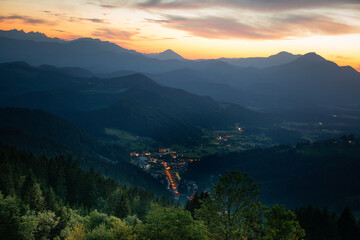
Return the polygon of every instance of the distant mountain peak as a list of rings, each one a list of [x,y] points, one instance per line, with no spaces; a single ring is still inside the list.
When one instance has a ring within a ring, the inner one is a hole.
[[[313,63],[326,62],[327,62],[327,60],[321,56],[314,52],[310,52],[304,55],[299,58],[298,57],[298,61],[302,61],[302,62],[304,61]]]
[[[271,56],[294,56],[294,54],[284,51],[282,51],[278,53],[274,55]]]
[[[22,29],[20,30],[14,29],[12,30],[7,30],[9,31],[1,30],[0,31],[0,37],[4,37],[12,39],[25,40],[31,40],[37,42],[64,42],[64,40],[57,38],[51,38],[44,34],[45,33],[31,31],[27,33]]]
[[[159,53],[155,53],[147,54],[149,57],[161,60],[184,60],[184,58],[180,55],[174,51],[170,49],[168,49],[164,51]]]
[[[177,53],[170,49],[168,49],[164,51],[163,50],[162,54],[166,54],[164,53],[169,54],[167,53],[172,54],[177,54]]]

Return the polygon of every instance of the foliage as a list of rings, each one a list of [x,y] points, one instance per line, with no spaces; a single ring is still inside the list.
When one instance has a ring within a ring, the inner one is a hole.
[[[271,209],[264,212],[264,207],[258,199],[259,188],[253,179],[239,171],[226,172],[212,188],[210,194],[204,191],[199,196],[196,192],[183,209],[167,198],[157,198],[150,192],[136,188],[129,188],[121,186],[91,169],[87,173],[71,161],[60,158],[55,160],[42,157],[38,158],[6,146],[0,146],[0,239],[30,239],[83,240],[87,239],[122,240],[144,239],[149,240],[191,240],[206,239],[249,240],[264,239],[289,240],[302,239],[306,230],[306,240],[354,240],[360,238],[360,225],[347,207],[339,217],[325,210],[320,211],[311,207],[298,209],[295,214],[281,206],[276,205]]]
[[[199,209],[201,207],[201,203],[205,201],[206,199],[210,197],[209,193],[205,191],[203,191],[199,196],[197,192],[187,201],[184,207],[186,211],[187,210],[190,211],[190,212],[194,218],[195,217],[194,212],[195,214],[195,210]]]
[[[149,239],[166,240],[170,239],[175,240],[181,240],[185,239],[192,240],[196,240],[207,239],[207,232],[205,227],[203,223],[195,220],[192,218],[190,212],[184,210],[180,208],[176,208],[172,207],[170,208],[162,207],[158,205],[153,205],[150,210],[147,216],[144,224],[137,224],[136,229],[138,239]]]
[[[243,174],[239,171],[232,171],[230,172],[226,172],[212,188],[210,198],[206,199],[200,208],[195,213],[196,217],[205,222],[213,239],[239,239],[243,238],[260,239],[262,235],[262,215],[263,207],[258,199],[258,186],[247,174]]]
[[[112,226],[111,230],[110,230],[114,239],[119,240],[132,240],[136,239],[134,234],[134,230],[132,226],[125,223],[119,219],[116,219],[118,220],[114,221]]]
[[[295,240],[302,239],[305,235],[305,231],[301,227],[298,221],[297,221],[295,213],[289,210],[286,210],[284,206],[274,205],[271,209],[265,212],[265,216],[266,220],[265,225],[265,239],[270,240]]]
[[[345,240],[360,239],[360,224],[355,218],[351,212],[349,208],[346,207],[342,212],[340,216],[338,216],[334,213],[329,213],[328,208],[320,209],[310,206],[304,208],[300,208],[296,210],[297,219],[298,219],[301,226],[305,231],[307,240]]]
[[[66,236],[65,240],[86,240],[86,230],[84,224],[77,222],[73,227],[71,231],[70,231],[68,236]]]

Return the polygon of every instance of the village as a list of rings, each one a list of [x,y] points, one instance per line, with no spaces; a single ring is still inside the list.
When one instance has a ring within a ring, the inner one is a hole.
[[[230,150],[230,148],[235,148],[234,150],[241,151],[246,149],[236,144],[234,145],[237,147],[232,146],[234,143],[233,139],[242,134],[243,129],[239,127],[236,131],[228,132],[230,131],[215,132],[211,133],[211,139],[208,139],[207,144],[202,144],[196,148],[190,149],[177,146],[170,148],[160,148],[156,151],[149,151],[139,152],[135,151],[130,153],[131,163],[139,167],[161,181],[162,182],[166,181],[167,187],[173,194],[176,199],[180,198],[179,187],[182,179],[182,175],[186,172],[189,164],[199,162],[203,154],[206,155],[210,153],[209,150],[216,149],[220,147]],[[184,183],[189,192],[197,190],[197,183],[191,182]]]
[[[200,161],[200,159],[196,158],[189,158],[184,156],[181,152],[177,152],[169,148],[161,148],[156,152],[145,152],[141,153],[135,152],[130,153],[131,159],[131,163],[135,164],[141,168],[145,171],[149,172],[152,176],[162,181],[165,175],[167,183],[167,188],[172,192],[175,198],[179,198],[180,194],[178,188],[181,181],[181,176],[187,169],[188,163]]]

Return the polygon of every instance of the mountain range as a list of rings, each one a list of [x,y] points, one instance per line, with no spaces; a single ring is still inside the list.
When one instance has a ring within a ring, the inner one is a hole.
[[[214,62],[228,62],[237,65],[244,63],[247,65],[254,67],[274,66],[273,61],[277,64],[289,62],[293,60],[296,56],[284,53],[278,54],[269,58],[239,59],[195,60],[187,60],[172,50],[169,49],[161,53],[145,54],[123,48],[113,43],[90,38],[81,38],[71,41],[60,40],[55,38],[50,38],[43,34],[36,32],[24,33],[23,31],[11,30],[9,31],[0,31],[0,49],[2,53],[0,57],[0,62],[24,61],[30,64],[38,66],[44,64],[53,65],[59,67],[80,67],[98,73],[108,73],[123,70],[127,70],[148,73],[159,73],[184,68],[191,68],[200,69],[210,65]]]
[[[208,97],[202,97],[177,89],[161,86],[142,74],[134,74],[116,78],[102,79],[94,77],[87,78],[79,77],[84,70],[73,68],[72,70],[47,66],[34,67],[22,62],[6,63],[0,65],[1,106],[22,107],[41,109],[59,115],[98,135],[104,134],[104,127],[125,130],[141,136],[150,137],[157,140],[171,143],[180,142],[194,143],[201,135],[201,128],[223,127],[238,123],[250,126],[256,124],[268,124],[270,117],[264,114],[259,114],[234,104],[219,103]]]
[[[74,67],[79,67],[84,69],[80,74],[80,70],[74,71],[81,77],[99,76],[100,78],[119,77],[134,73],[142,73],[164,86],[179,88],[203,96],[209,96],[218,101],[232,103],[256,110],[268,112],[277,109],[285,110],[299,108],[309,108],[326,106],[355,108],[360,105],[360,99],[357,93],[360,89],[360,73],[350,67],[341,67],[323,58],[315,53],[310,53],[303,55],[294,55],[285,51],[266,58],[225,58],[205,60],[187,60],[171,50],[156,54],[143,54],[132,50],[128,50],[112,43],[101,41],[97,39],[84,38],[71,41],[58,41],[39,33],[26,33],[19,31],[13,30],[8,32],[2,31],[0,35],[0,49],[2,53],[0,57],[0,62],[24,61],[32,65],[52,65],[72,72]]]
[[[355,107],[359,105],[360,99],[357,93],[360,89],[360,73],[350,67],[340,67],[332,62],[328,61],[315,53],[308,53],[287,64],[260,69],[252,68],[244,68],[222,63],[215,62],[210,66],[199,70],[186,68],[158,74],[152,76],[159,84],[183,89],[196,94],[210,96],[219,101],[236,103],[246,107],[261,110],[281,108],[286,109],[299,107],[328,106],[344,106]]]

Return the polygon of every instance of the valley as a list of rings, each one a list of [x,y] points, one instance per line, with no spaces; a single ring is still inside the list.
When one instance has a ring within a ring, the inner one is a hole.
[[[0,240],[308,240],[360,240],[360,0],[270,0],[51,0],[0,0]]]

